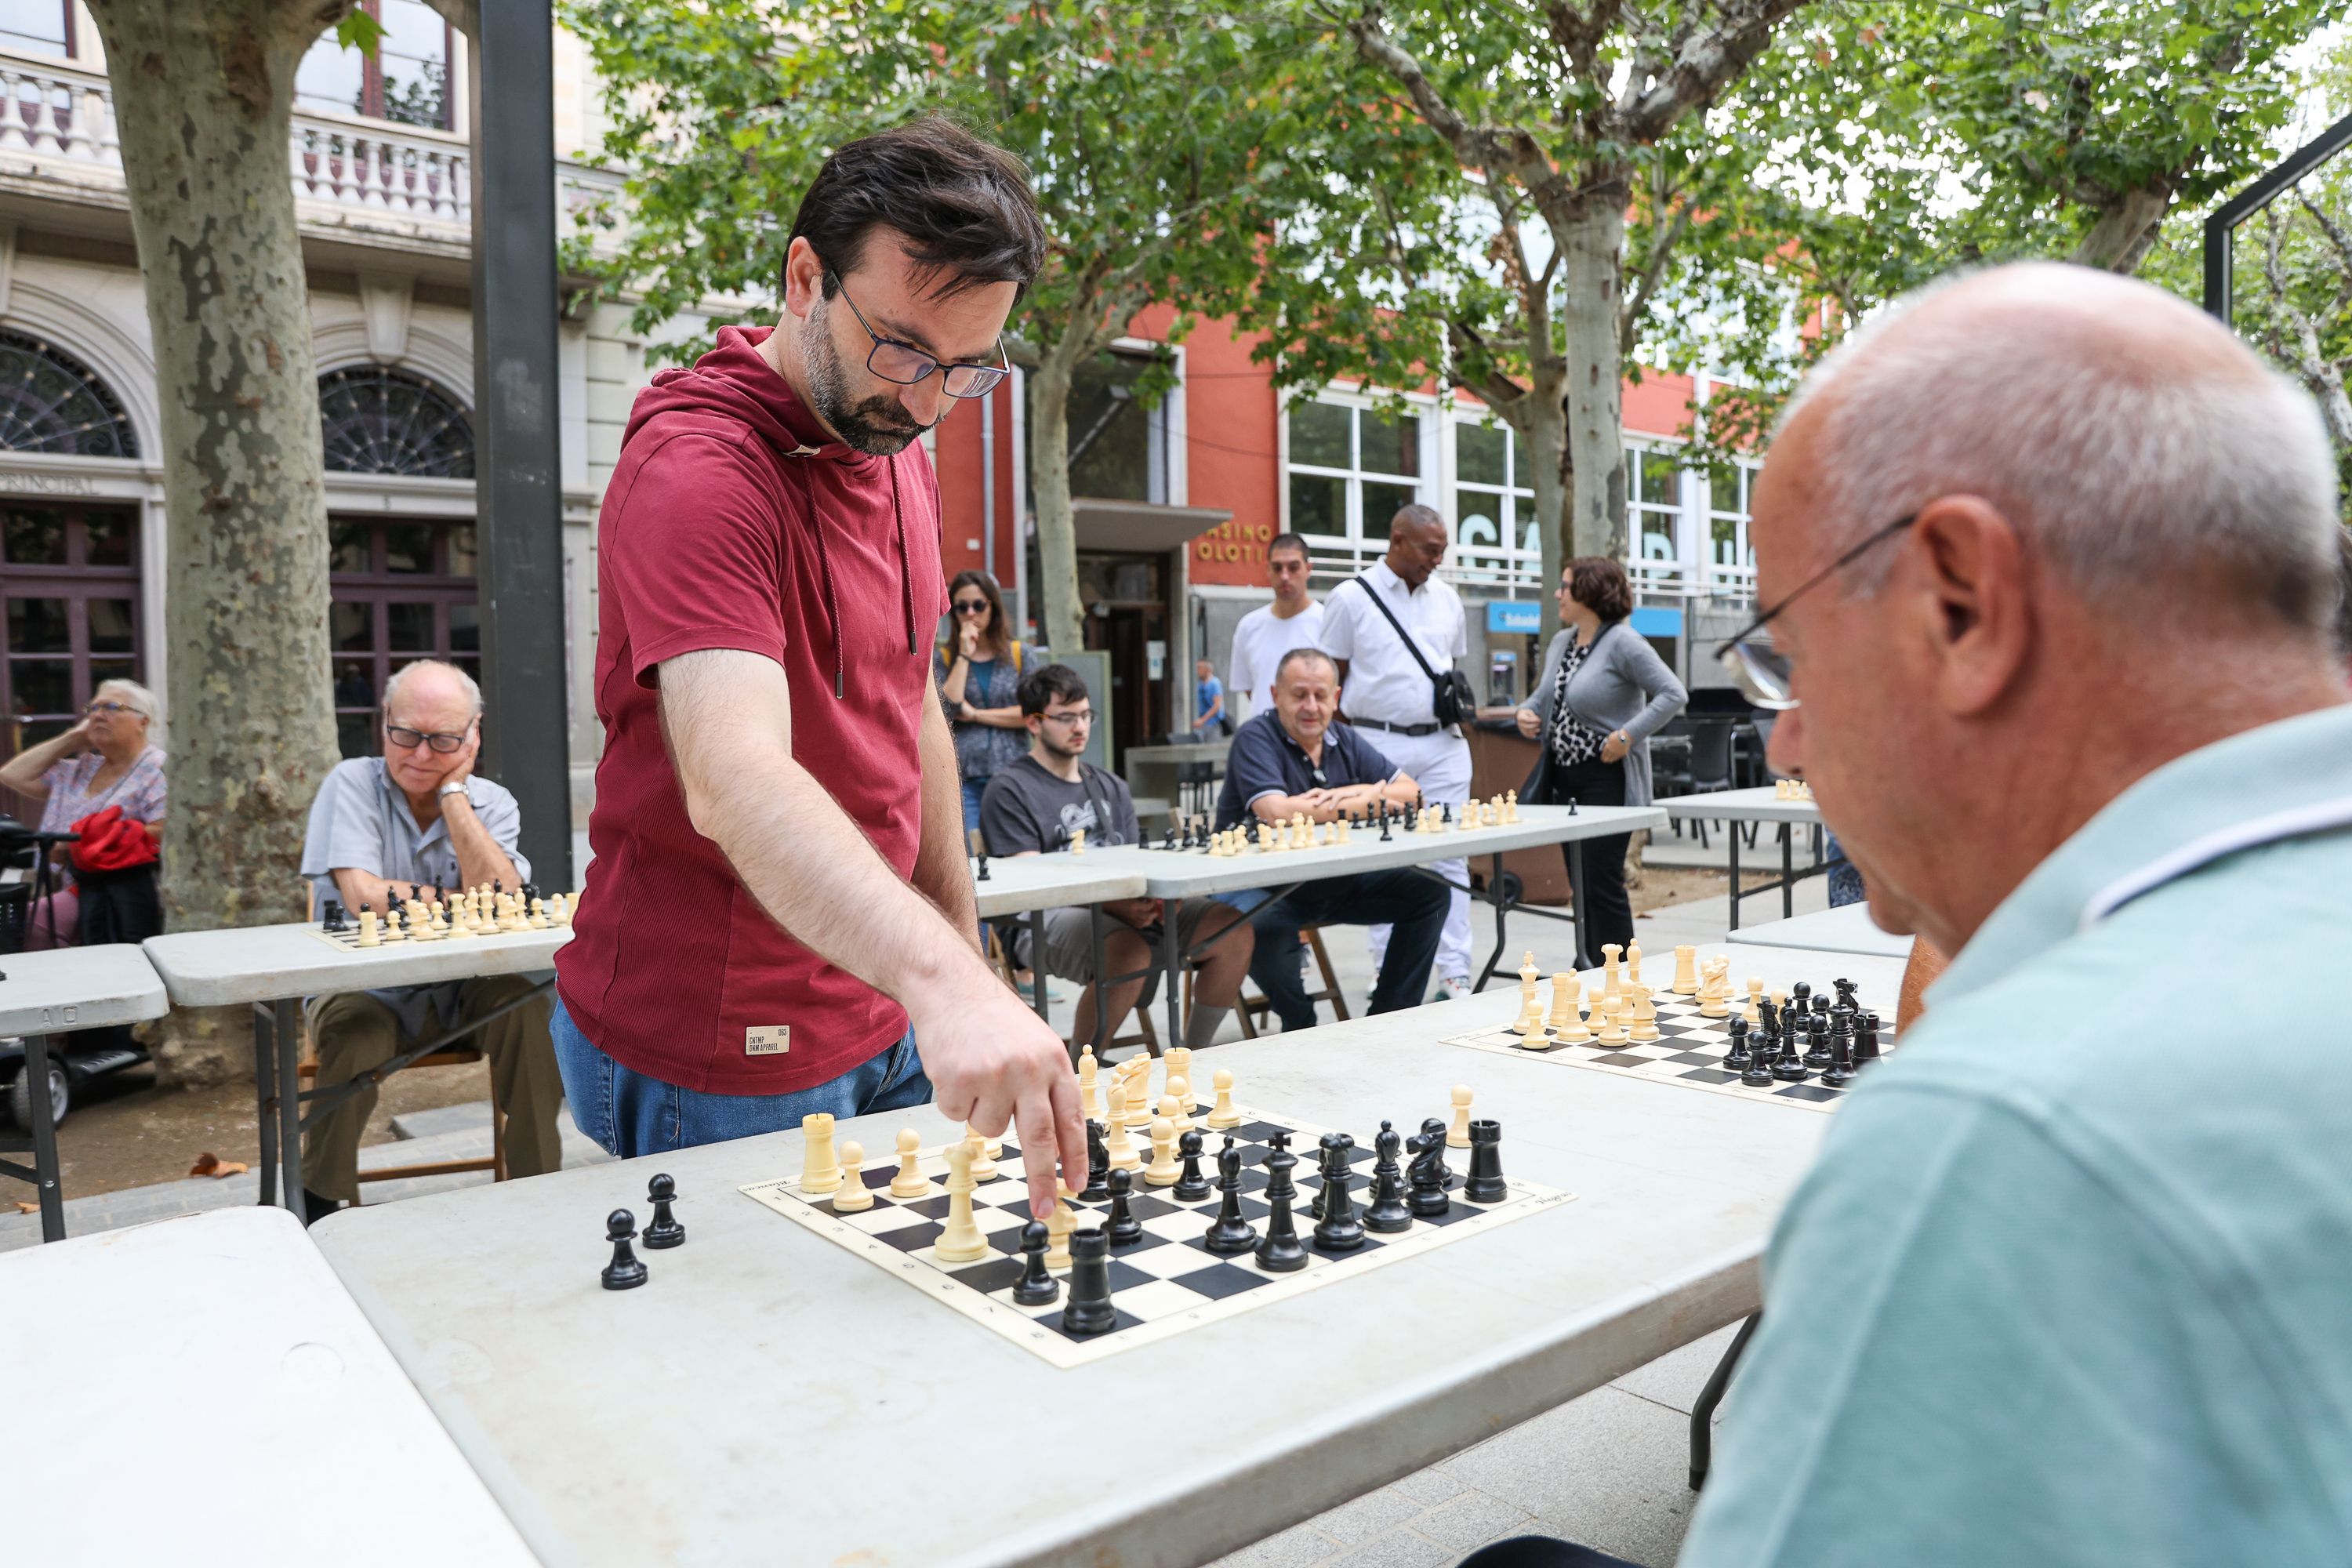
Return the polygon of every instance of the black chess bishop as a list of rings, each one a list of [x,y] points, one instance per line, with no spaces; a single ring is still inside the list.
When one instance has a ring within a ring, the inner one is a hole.
[[[1260,1268],[1276,1272],[1294,1271],[1305,1268],[1308,1257],[1297,1236],[1292,1206],[1297,1194],[1291,1173],[1298,1159],[1288,1151],[1289,1134],[1279,1130],[1267,1135],[1269,1152],[1264,1162],[1269,1173],[1269,1183],[1264,1195],[1270,1208],[1265,1232],[1256,1244],[1254,1256]]]
[[[1411,1229],[1412,1212],[1404,1198],[1402,1168],[1399,1158],[1404,1141],[1389,1121],[1383,1121],[1374,1141],[1375,1159],[1368,1204],[1361,1218],[1366,1230],[1378,1234],[1393,1234]]]
[[[1221,1195],[1218,1215],[1203,1237],[1203,1244],[1212,1254],[1233,1256],[1250,1251],[1256,1240],[1256,1232],[1241,1215],[1242,1154],[1234,1138],[1229,1134],[1217,1156],[1219,1177],[1216,1184]]]

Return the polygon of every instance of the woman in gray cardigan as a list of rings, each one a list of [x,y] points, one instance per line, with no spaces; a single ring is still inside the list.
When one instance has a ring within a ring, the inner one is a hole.
[[[1516,719],[1521,733],[1540,742],[1538,763],[1521,791],[1521,799],[1539,804],[1647,805],[1653,798],[1648,738],[1685,707],[1688,693],[1647,642],[1626,623],[1633,605],[1631,585],[1622,566],[1609,559],[1586,557],[1566,563],[1558,597],[1563,628],[1550,643],[1541,676]],[[1578,960],[1585,968],[1599,964],[1603,944],[1630,944],[1635,928],[1622,875],[1629,835],[1591,839],[1583,858],[1584,931],[1591,950]],[[1578,846],[1563,846],[1563,856],[1573,856]]]

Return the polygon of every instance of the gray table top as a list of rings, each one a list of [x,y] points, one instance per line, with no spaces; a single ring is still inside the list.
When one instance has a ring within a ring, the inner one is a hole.
[[[324,1562],[372,1568],[525,1568],[535,1560],[293,1216],[280,1208],[239,1206],[0,1254],[0,1297],[41,1352],[12,1358],[9,1373],[10,1425],[30,1437],[10,1455],[6,1534],[9,1561],[29,1564],[228,1563],[290,1568]],[[209,1433],[226,1436],[237,1453],[218,1462],[199,1456]],[[138,1476],[136,1500],[125,1497],[121,1476]]]
[[[973,882],[981,917],[993,918],[1055,907],[1144,897],[1143,877],[1134,869],[1104,862],[1096,851],[1079,855],[1058,853],[988,859],[989,879]]]
[[[1223,763],[1228,755],[1231,741],[1228,736],[1201,742],[1135,746],[1127,747],[1121,755],[1127,763],[1165,764],[1206,761]]]
[[[548,1564],[773,1562],[787,1541],[792,1561],[953,1565],[1119,1563],[1123,1568],[1192,1568],[1539,1414],[1755,1309],[1766,1228],[1831,1120],[1807,1110],[1443,1045],[1442,1038],[1509,1017],[1516,986],[1483,995],[1204,1052],[1235,1074],[1240,1101],[1368,1135],[1380,1121],[1444,1113],[1450,1085],[1473,1085],[1476,1113],[1502,1121],[1507,1170],[1579,1194],[1578,1200],[1368,1274],[1075,1368],[1061,1370],[736,1191],[799,1170],[801,1137],[786,1132],[336,1214],[310,1235],[531,1546]],[[648,1255],[649,1285],[618,1294],[599,1289],[606,1210],[636,1209],[656,1170],[677,1177],[686,1246]],[[1734,955],[1734,980],[1828,980],[1821,954],[1744,947]],[[901,1125],[935,1142],[951,1129],[929,1108],[844,1122],[836,1137],[887,1150]],[[1899,965],[1857,957],[1833,966],[1889,1008]],[[1121,1429],[1141,1441],[1131,1461],[1103,1471],[1094,1444]]]
[[[51,1034],[143,1021],[163,1016],[170,1009],[165,989],[153,968],[136,944],[121,943],[21,952],[0,959],[0,1035]]]
[[[149,939],[142,946],[173,1002],[183,1005],[221,1005],[548,970],[572,931],[562,927],[428,942],[406,941],[370,950],[340,950],[320,940],[312,922],[304,922],[169,934]]]
[[[1776,800],[1772,786],[1760,787],[1664,797],[1654,803],[1676,816],[1720,820],[1759,821],[1812,824],[1822,820],[1815,802]]]
[[[1666,814],[1654,807],[1582,807],[1522,805],[1517,824],[1432,835],[1394,831],[1389,843],[1381,842],[1379,831],[1358,828],[1347,846],[1213,858],[1203,853],[1131,847],[1088,849],[1085,858],[1142,872],[1148,895],[1158,898],[1188,898],[1247,889],[1258,889],[1575,841],[1665,826]]]
[[[1884,932],[1871,921],[1865,905],[1856,904],[1758,925],[1745,926],[1727,937],[1730,943],[1862,954],[1907,961],[1915,938]]]

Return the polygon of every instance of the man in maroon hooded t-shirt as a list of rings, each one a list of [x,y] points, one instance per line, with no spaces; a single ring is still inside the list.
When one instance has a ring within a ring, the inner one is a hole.
[[[944,1113],[992,1135],[1014,1122],[1024,1149],[1058,1150],[1072,1187],[1084,1184],[1087,1144],[1065,1047],[987,968],[979,952],[953,745],[929,672],[933,630],[945,607],[937,480],[917,437],[963,397],[983,395],[1004,374],[1001,329],[1044,257],[1044,235],[1019,161],[946,122],[929,119],[842,146],[803,196],[783,267],[784,310],[772,331],[727,329],[692,368],[663,372],[636,401],[600,519],[596,708],[606,735],[589,831],[593,855],[571,942],[561,950],[553,1038],[575,1122],[624,1158],[794,1126],[810,1111],[848,1117],[936,1099]],[[1055,1175],[1043,1160],[1028,1168],[1033,1206],[1050,1212]]]

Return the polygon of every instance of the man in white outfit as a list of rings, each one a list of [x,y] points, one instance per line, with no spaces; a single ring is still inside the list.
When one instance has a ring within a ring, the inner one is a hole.
[[[1444,520],[1429,507],[1414,504],[1399,510],[1391,523],[1389,550],[1370,570],[1326,595],[1321,647],[1337,661],[1342,682],[1341,704],[1347,722],[1369,732],[1373,744],[1420,783],[1426,804],[1460,806],[1469,799],[1472,771],[1469,743],[1458,727],[1436,723],[1431,670],[1443,675],[1468,652],[1464,608],[1453,587],[1434,575],[1446,552],[1450,536]],[[1435,966],[1444,996],[1468,994],[1473,967],[1465,858],[1434,862],[1429,868],[1455,886]],[[1377,965],[1384,952],[1390,928],[1376,925],[1369,931],[1370,955]],[[1421,658],[1399,637],[1399,626],[1412,636]]]
[[[1267,547],[1268,574],[1275,602],[1247,613],[1234,628],[1229,668],[1228,696],[1246,694],[1250,706],[1235,721],[1272,704],[1273,677],[1284,655],[1297,647],[1318,647],[1325,608],[1308,595],[1309,564],[1305,542],[1296,533],[1277,534]]]

